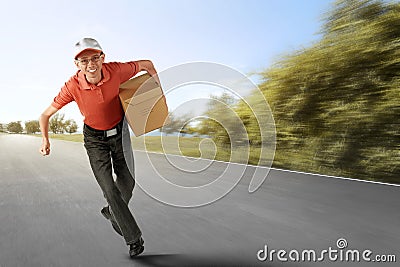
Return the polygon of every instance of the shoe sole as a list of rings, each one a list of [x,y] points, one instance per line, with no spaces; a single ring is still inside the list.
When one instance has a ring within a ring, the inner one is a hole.
[[[144,241],[141,237],[141,245],[140,249],[133,254],[131,254],[131,250],[129,253],[131,258],[133,258],[141,254],[142,252],[143,254],[144,248]]]
[[[138,251],[134,254],[131,254],[130,252],[130,257],[133,258],[137,257],[138,256],[142,253],[144,252],[144,246],[141,246],[140,250]]]

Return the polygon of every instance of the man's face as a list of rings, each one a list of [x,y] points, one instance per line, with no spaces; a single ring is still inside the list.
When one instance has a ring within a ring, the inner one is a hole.
[[[94,51],[87,50],[89,51],[83,51],[75,62],[76,66],[82,71],[87,78],[95,79],[100,77],[101,79],[101,71],[102,65],[104,61],[104,56],[105,55],[100,52]]]

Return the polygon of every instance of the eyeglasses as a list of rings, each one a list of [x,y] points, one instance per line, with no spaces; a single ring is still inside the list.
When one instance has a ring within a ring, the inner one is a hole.
[[[99,54],[101,55],[96,55],[90,58],[78,59],[77,60],[80,64],[85,65],[89,64],[90,61],[95,62],[95,63],[98,62],[103,54]]]

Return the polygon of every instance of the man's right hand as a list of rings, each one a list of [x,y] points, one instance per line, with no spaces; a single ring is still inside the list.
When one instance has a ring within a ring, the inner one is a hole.
[[[47,140],[43,140],[42,143],[40,150],[40,153],[44,156],[49,155],[50,153],[50,142]]]
[[[42,135],[42,143],[41,147],[39,151],[43,156],[49,155],[50,153],[50,144],[48,135],[49,121],[50,117],[58,111],[58,109],[51,105],[41,114],[41,115],[39,119],[40,128]]]

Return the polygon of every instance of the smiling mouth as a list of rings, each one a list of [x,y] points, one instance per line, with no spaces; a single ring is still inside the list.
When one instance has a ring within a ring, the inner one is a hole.
[[[88,70],[88,72],[93,73],[98,69],[90,69],[92,70]]]

